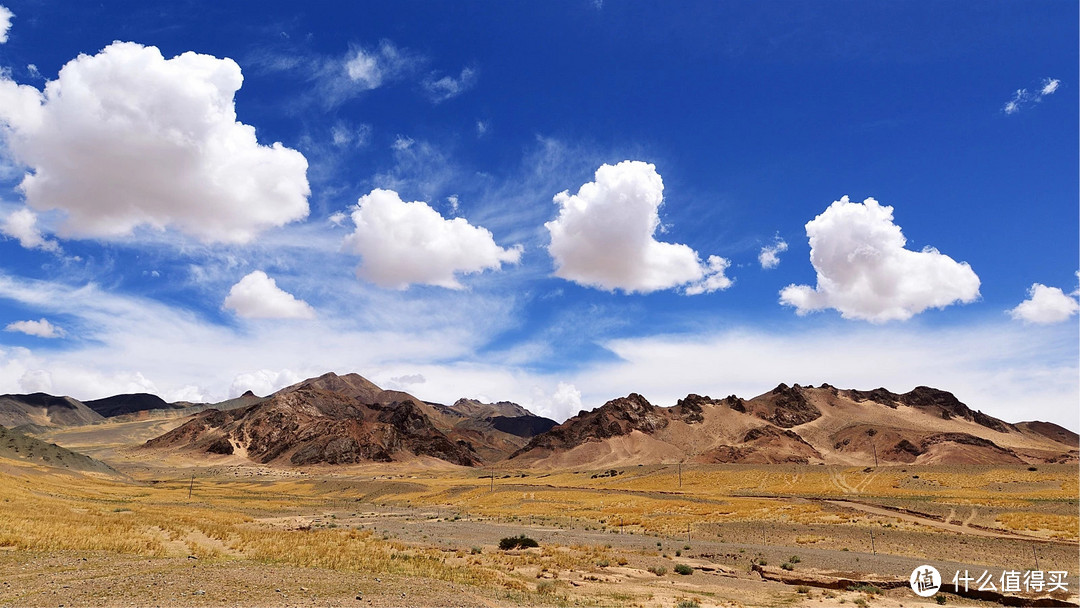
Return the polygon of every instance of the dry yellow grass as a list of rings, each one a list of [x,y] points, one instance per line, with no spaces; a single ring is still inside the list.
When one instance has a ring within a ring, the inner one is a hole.
[[[227,472],[205,473],[195,480],[193,496],[189,499],[190,476],[180,473],[161,481],[144,472],[139,483],[74,475],[45,474],[40,468],[7,466],[0,469],[0,548],[39,552],[78,550],[160,557],[193,554],[203,558],[269,563],[352,572],[397,574],[497,589],[531,603],[563,603],[566,599],[568,572],[599,574],[603,563],[616,565],[622,555],[603,547],[544,547],[527,551],[470,553],[403,543],[362,529],[321,527],[301,529],[261,521],[357,509],[356,505],[371,502],[438,509],[506,522],[548,523],[609,532],[627,531],[668,536],[715,534],[720,523],[775,522],[805,525],[881,526],[888,518],[831,507],[821,499],[887,500],[916,499],[921,510],[942,515],[954,509],[957,522],[977,508],[998,525],[1046,537],[1076,539],[1079,519],[1064,507],[1076,504],[1077,473],[1066,468],[1032,471],[1018,467],[950,469],[890,467],[870,470],[854,467],[767,466],[687,466],[680,489],[674,467],[633,467],[614,477],[594,478],[587,472],[520,473],[499,472],[494,491],[481,470],[395,472],[393,478],[374,480],[370,472],[348,471],[326,476],[229,477]],[[826,537],[804,533],[791,537],[796,545],[819,546]]]
[[[86,477],[37,475],[25,476],[0,474],[0,548],[40,552],[67,550],[101,551],[159,557],[184,553],[228,559],[245,559],[299,566],[426,577],[468,584],[489,585],[499,577],[493,569],[473,565],[447,563],[441,551],[412,547],[376,536],[367,531],[326,529],[310,530],[286,530],[259,525],[243,511],[253,509],[261,511],[296,508],[278,498],[281,488],[270,489],[257,484],[203,484],[198,502],[186,500],[187,488],[150,488]],[[310,485],[283,483],[295,492],[311,491]],[[320,503],[312,493],[299,503],[303,507]]]

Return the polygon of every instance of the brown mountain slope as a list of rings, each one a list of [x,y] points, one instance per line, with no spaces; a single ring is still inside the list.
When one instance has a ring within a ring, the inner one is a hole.
[[[459,465],[473,466],[480,460],[468,444],[453,441],[435,427],[426,412],[431,407],[406,394],[383,390],[356,374],[342,376],[327,374],[283,389],[258,404],[226,411],[208,410],[196,415],[189,421],[173,430],[144,444],[144,449],[166,449],[194,454],[232,456],[257,462],[299,465],[324,464],[351,464],[368,461],[390,461],[426,455]]]
[[[41,393],[13,394],[0,395],[0,425],[12,428],[27,425],[35,425],[43,427],[73,426],[87,424],[102,420],[102,416],[82,403],[70,397],[59,397]]]
[[[17,431],[0,426],[0,458],[23,461],[55,468],[112,475],[120,475],[111,466],[85,455],[23,434]]]
[[[517,462],[539,466],[604,466],[680,461],[766,463],[817,463],[862,465],[916,463],[1024,463],[1076,461],[1078,447],[1075,434],[1040,423],[1009,424],[967,407],[948,392],[922,386],[902,395],[879,389],[871,391],[840,390],[825,384],[819,388],[781,385],[748,401],[732,396],[719,401],[691,394],[671,408],[657,407],[638,394],[614,400],[590,412],[582,412],[543,435],[539,435],[511,457]]]

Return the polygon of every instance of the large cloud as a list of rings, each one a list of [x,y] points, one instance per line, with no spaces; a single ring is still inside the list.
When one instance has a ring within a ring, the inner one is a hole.
[[[566,190],[553,198],[560,207],[558,218],[545,224],[551,239],[548,249],[556,264],[556,276],[585,285],[611,291],[640,292],[644,293],[683,286],[688,295],[726,289],[732,282],[723,274],[730,262],[712,255],[704,265],[696,252],[687,245],[660,242],[653,237],[660,224],[658,210],[663,201],[663,181],[653,165],[639,161],[624,161],[614,166],[604,164],[595,172],[595,181],[586,183],[573,196]]]
[[[794,306],[799,314],[830,308],[838,310],[843,317],[878,322],[907,319],[931,307],[942,308],[956,302],[970,303],[979,297],[980,280],[967,263],[958,262],[930,247],[917,252],[905,249],[906,240],[899,227],[893,223],[893,208],[868,197],[864,203],[853,203],[845,196],[805,226],[811,249],[811,261],[817,273],[817,286],[791,285],[781,290],[780,301],[784,304]]]
[[[424,202],[405,202],[392,190],[376,189],[361,198],[352,214],[355,231],[344,239],[343,248],[362,257],[357,276],[383,287],[405,289],[411,284],[425,284],[457,289],[462,288],[455,273],[475,273],[500,268],[503,263],[516,264],[520,259],[522,247],[502,248],[496,244],[490,231],[470,224],[463,218],[446,219]]]
[[[130,234],[137,226],[172,227],[206,242],[247,242],[265,229],[304,218],[308,213],[307,161],[302,154],[279,143],[264,147],[257,142],[254,128],[236,121],[234,95],[244,80],[236,62],[190,52],[165,60],[157,48],[117,42],[93,56],[82,55],[66,64],[43,91],[0,78],[0,118],[11,154],[31,169],[21,184],[28,205],[38,210],[61,209],[67,214],[60,233],[78,237],[111,238]]]
[[[224,307],[235,311],[239,316],[247,318],[279,319],[288,318],[314,318],[314,311],[310,305],[279,288],[274,280],[262,271],[252,271],[232,287],[224,301]]]
[[[1029,323],[1044,324],[1058,323],[1068,320],[1071,316],[1080,312],[1080,305],[1075,297],[1064,294],[1060,288],[1046,286],[1035,282],[1029,290],[1029,298],[1009,311],[1013,318]]]

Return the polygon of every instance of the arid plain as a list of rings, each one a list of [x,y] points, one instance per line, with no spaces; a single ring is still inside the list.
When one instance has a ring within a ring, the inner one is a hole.
[[[832,455],[781,462],[645,462],[642,455],[617,451],[657,440],[635,429],[564,453],[606,453],[573,466],[573,458],[505,459],[461,466],[422,453],[385,462],[289,464],[256,462],[246,453],[219,454],[174,447],[148,449],[145,443],[199,417],[146,412],[88,424],[35,429],[36,440],[1,439],[23,449],[0,460],[0,606],[514,606],[758,606],[1076,605],[1080,479],[1075,461],[1024,463],[828,463]],[[1067,571],[1065,592],[1004,592],[998,579],[1004,571]],[[907,585],[912,570],[925,563],[937,567],[945,583],[936,597],[918,598]],[[992,575],[996,591],[953,592],[952,574]],[[112,468],[57,464],[72,457],[50,443],[81,453]],[[500,540],[523,534],[540,546],[500,550]],[[706,403],[703,425],[716,415]],[[675,420],[664,429],[676,434]]]

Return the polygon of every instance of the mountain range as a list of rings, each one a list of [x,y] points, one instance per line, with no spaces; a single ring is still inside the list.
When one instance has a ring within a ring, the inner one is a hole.
[[[345,465],[369,462],[422,461],[437,465],[477,466],[503,461],[515,467],[596,467],[677,462],[770,464],[775,463],[853,465],[967,463],[1004,464],[1077,462],[1080,438],[1072,431],[1048,422],[1009,423],[972,409],[946,391],[921,386],[901,395],[881,388],[870,391],[781,384],[769,392],[746,400],[734,395],[718,399],[691,394],[669,407],[657,406],[635,392],[582,412],[559,424],[511,402],[486,403],[464,398],[450,405],[422,401],[405,392],[382,389],[360,375],[328,373],[282,389],[264,398],[250,393],[218,404],[168,403],[150,394],[131,394],[84,402],[42,394],[0,396],[0,423],[32,434],[49,428],[172,419],[168,431],[145,442],[138,450],[210,462],[251,462],[284,466]]]

